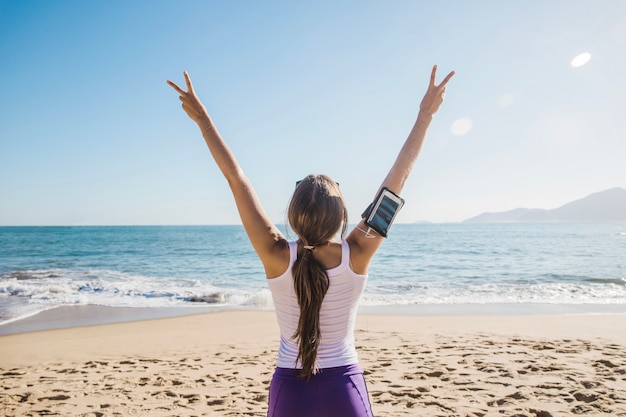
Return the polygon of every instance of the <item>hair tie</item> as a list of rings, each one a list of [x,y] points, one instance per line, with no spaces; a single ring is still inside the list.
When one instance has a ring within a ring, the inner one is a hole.
[[[303,245],[304,249],[311,251],[313,251],[315,248],[315,246],[309,245]]]

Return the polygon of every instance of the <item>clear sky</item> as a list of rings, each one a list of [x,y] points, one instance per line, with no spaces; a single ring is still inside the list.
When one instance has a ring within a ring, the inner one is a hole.
[[[458,73],[448,85],[446,100],[435,118],[416,168],[402,193],[407,202],[398,221],[461,221],[485,211],[500,211],[521,207],[550,209],[600,190],[626,186],[626,2],[622,0],[427,1],[135,1],[0,0],[0,225],[236,224],[240,223],[228,187],[211,158],[196,125],[182,111],[177,95],[166,83],[167,78],[184,85],[182,73],[187,69],[203,102],[252,181],[270,217],[280,224],[295,182],[310,173],[326,173],[340,183],[354,222],[370,201],[413,124],[433,64],[439,64],[439,80],[451,69]]]

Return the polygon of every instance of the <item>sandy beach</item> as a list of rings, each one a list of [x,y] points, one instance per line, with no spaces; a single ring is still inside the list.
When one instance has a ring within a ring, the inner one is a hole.
[[[484,315],[361,315],[357,320],[356,341],[362,367],[365,371],[374,414],[380,416],[517,416],[626,415],[626,315]],[[161,319],[14,334],[0,337],[0,415],[7,416],[266,416],[268,387],[276,357],[278,330],[273,311],[217,312],[216,313]]]

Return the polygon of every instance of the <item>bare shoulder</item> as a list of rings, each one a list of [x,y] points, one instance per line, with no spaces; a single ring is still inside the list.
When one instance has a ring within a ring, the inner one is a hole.
[[[283,238],[275,242],[265,259],[261,259],[263,264],[267,278],[275,278],[283,274],[289,266],[290,255],[289,242]]]
[[[376,252],[382,243],[384,239],[382,236],[366,233],[367,225],[366,227],[362,221],[351,232],[346,239],[350,248],[350,263],[352,270],[356,273],[365,275],[367,274],[369,265]]]

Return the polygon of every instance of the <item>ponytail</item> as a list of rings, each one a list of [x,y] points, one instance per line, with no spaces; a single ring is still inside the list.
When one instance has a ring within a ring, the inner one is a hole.
[[[298,257],[293,266],[292,271],[294,282],[294,287],[300,309],[300,315],[296,332],[293,337],[298,341],[299,349],[297,360],[301,360],[302,368],[300,377],[309,379],[311,375],[315,373],[315,365],[317,353],[321,338],[320,321],[320,314],[321,306],[330,283],[325,269],[313,255],[313,249],[304,249],[302,256]]]

